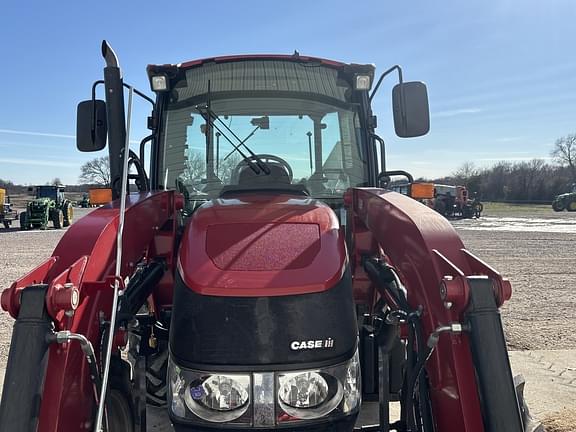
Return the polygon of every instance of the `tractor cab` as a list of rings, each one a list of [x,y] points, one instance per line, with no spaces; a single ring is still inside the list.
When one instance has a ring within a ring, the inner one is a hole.
[[[203,60],[175,67],[149,66],[148,71],[153,88],[164,77],[166,87],[158,93],[162,113],[151,182],[181,193],[184,198],[184,227],[180,245],[170,326],[168,373],[168,411],[176,430],[189,431],[195,427],[233,429],[237,427],[305,429],[323,427],[335,431],[351,430],[360,409],[361,383],[357,315],[346,235],[345,192],[356,187],[377,186],[380,163],[370,125],[375,121],[367,97],[375,73],[372,65],[350,65],[299,56],[252,56]],[[221,396],[224,382],[230,389],[231,401]]]
[[[40,186],[36,186],[35,191],[35,197],[38,199],[43,198],[47,198],[59,204],[64,201],[64,194],[65,188],[62,186],[42,185]]]
[[[154,168],[158,181],[165,182],[164,187],[181,191],[188,200],[187,205],[193,207],[207,200],[258,194],[288,195],[318,199],[328,203],[341,203],[344,192],[351,187],[375,184],[376,156],[365,126],[369,116],[365,90],[355,89],[353,77],[360,75],[371,81],[375,72],[370,65],[350,67],[324,63],[319,60],[306,60],[288,57],[284,58],[255,58],[207,61],[188,67],[182,66],[178,76],[170,84],[172,90],[164,96],[166,102],[163,115],[162,145]],[[158,67],[148,67],[152,78],[158,71]]]

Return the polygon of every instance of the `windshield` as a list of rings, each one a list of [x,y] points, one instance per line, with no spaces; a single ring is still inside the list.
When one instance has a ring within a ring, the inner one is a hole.
[[[366,184],[367,168],[361,149],[359,136],[360,124],[356,105],[347,100],[351,91],[346,83],[339,79],[337,71],[323,66],[312,67],[284,61],[243,61],[233,63],[209,65],[187,71],[186,86],[179,87],[165,114],[164,142],[162,160],[161,180],[168,188],[185,187],[192,198],[205,198],[218,196],[223,190],[274,186],[277,190],[288,184],[318,198],[338,198],[347,188]]]
[[[56,188],[50,187],[38,187],[37,190],[37,198],[49,198],[55,200],[57,199],[58,191]]]

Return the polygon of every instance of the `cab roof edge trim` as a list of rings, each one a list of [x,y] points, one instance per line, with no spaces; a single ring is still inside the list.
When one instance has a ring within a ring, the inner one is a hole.
[[[217,63],[231,62],[247,60],[280,60],[308,62],[319,62],[324,65],[335,68],[356,67],[367,68],[365,67],[374,68],[376,67],[371,64],[359,65],[361,64],[350,64],[332,60],[317,57],[298,55],[260,54],[248,54],[246,55],[236,55],[213,57],[189,61],[176,64],[152,64],[148,65],[147,69],[150,70],[165,68],[176,67],[180,69],[187,69],[200,66],[206,63],[216,62]]]

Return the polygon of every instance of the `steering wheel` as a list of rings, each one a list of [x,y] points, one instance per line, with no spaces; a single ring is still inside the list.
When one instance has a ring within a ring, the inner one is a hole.
[[[252,169],[248,166],[251,164],[257,165],[257,160],[261,161],[265,164],[271,164],[282,167],[288,175],[290,183],[293,179],[293,171],[291,167],[288,162],[281,158],[275,155],[269,154],[256,154],[258,155],[250,156],[245,159],[241,160],[233,170],[231,178],[237,182],[239,177],[240,172],[245,169]],[[264,172],[258,175],[266,175]],[[262,171],[260,167],[257,168]]]

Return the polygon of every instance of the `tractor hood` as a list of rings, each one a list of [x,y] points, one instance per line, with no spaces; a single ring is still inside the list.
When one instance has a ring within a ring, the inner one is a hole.
[[[186,229],[181,245],[178,270],[185,284],[197,294],[223,296],[276,296],[317,292],[328,290],[343,277],[346,261],[344,239],[340,234],[338,221],[332,209],[317,200],[301,196],[270,194],[247,194],[209,201],[196,211]]]
[[[562,200],[566,199],[570,197],[576,196],[576,192],[570,192],[562,194],[556,196],[555,200]]]
[[[303,196],[247,194],[208,202],[195,212],[185,231],[179,254],[179,270],[176,276],[170,335],[170,351],[175,362],[184,367],[201,370],[245,365],[255,369],[289,369],[299,365],[336,364],[351,358],[356,348],[357,330],[350,272],[347,268],[345,246],[334,211],[320,202]]]

